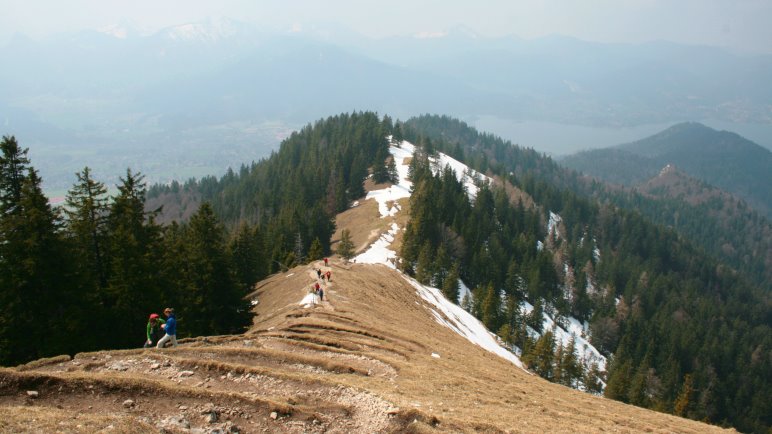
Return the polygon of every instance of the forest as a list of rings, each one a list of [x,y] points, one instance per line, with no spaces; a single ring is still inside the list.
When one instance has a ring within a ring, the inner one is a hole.
[[[578,176],[532,150],[523,149],[446,117],[424,116],[401,122],[369,112],[356,112],[323,119],[292,134],[272,156],[224,175],[147,188],[141,174],[127,170],[114,197],[107,197],[105,186],[94,180],[88,167],[79,172],[64,207],[52,209],[40,188],[40,178],[14,137],[3,138],[0,170],[0,302],[7,307],[0,318],[0,363],[7,365],[58,354],[98,349],[140,347],[147,315],[169,305],[178,309],[180,337],[241,332],[249,323],[248,289],[265,276],[329,254],[335,215],[364,195],[363,181],[370,175],[387,182],[394,172],[388,157],[389,134],[396,143],[403,137],[419,146],[409,172],[415,188],[401,254],[403,271],[442,289],[451,298],[457,295],[457,275],[474,291],[463,304],[506,342],[523,350],[523,360],[536,372],[550,380],[596,392],[600,390],[601,372],[579,373],[571,350],[557,346],[547,329],[537,341],[528,336],[527,328],[540,329],[540,311],[589,321],[592,343],[610,359],[605,396],[629,403],[753,432],[766,432],[772,424],[772,338],[769,291],[707,254],[671,229],[653,223],[638,211],[626,209],[582,184]],[[448,168],[431,168],[428,157],[439,150],[498,180],[496,184],[483,184],[473,200]],[[156,220],[166,206],[182,203],[180,197],[190,198],[188,216],[161,226]],[[566,231],[559,237],[550,237],[546,229],[550,211],[561,215]],[[514,199],[502,185],[517,188],[533,200],[529,203]],[[518,305],[527,301],[535,307],[530,315],[522,315]],[[148,211],[145,205],[152,199],[161,205]],[[574,271],[568,280],[565,266]]]
[[[769,289],[754,285],[742,275],[714,260],[672,230],[651,223],[637,211],[619,208],[611,201],[599,202],[576,192],[585,190],[576,174],[565,170],[531,150],[518,148],[493,136],[478,133],[461,122],[446,117],[424,116],[407,121],[404,130],[406,139],[422,144],[423,153],[442,151],[466,162],[473,168],[501,178],[529,194],[539,206],[529,213],[521,203],[511,204],[502,188],[482,189],[472,204],[454,178],[442,172],[432,176],[432,170],[417,169],[412,200],[412,217],[403,248],[404,269],[427,282],[438,283],[449,269],[442,264],[460,264],[460,275],[473,291],[472,310],[489,328],[524,350],[524,357],[544,378],[566,382],[563,361],[565,350],[555,346],[546,332],[537,343],[529,340],[523,326],[538,327],[538,321],[523,317],[513,306],[525,299],[537,308],[553,309],[560,315],[571,315],[590,322],[591,342],[611,359],[605,396],[625,402],[696,419],[734,426],[744,431],[765,432],[772,423],[772,374]],[[536,240],[546,239],[546,214],[551,211],[561,215],[567,232],[548,249],[537,251]],[[421,251],[452,252],[450,260],[430,257],[422,257]],[[564,264],[577,272],[573,282],[565,282]],[[593,257],[590,239],[598,245],[600,261]]]

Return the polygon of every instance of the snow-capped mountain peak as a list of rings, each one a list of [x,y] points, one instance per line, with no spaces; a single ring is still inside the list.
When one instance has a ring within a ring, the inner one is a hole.
[[[199,41],[212,43],[235,36],[241,32],[244,27],[243,24],[229,18],[223,17],[213,17],[200,22],[183,24],[171,27],[162,31],[163,36],[175,41]]]

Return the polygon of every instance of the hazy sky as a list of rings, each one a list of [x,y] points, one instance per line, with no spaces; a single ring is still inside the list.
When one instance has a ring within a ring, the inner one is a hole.
[[[465,0],[280,0],[43,0],[0,0],[0,43],[5,43],[15,31],[37,38],[59,32],[101,27],[127,21],[147,30],[155,30],[172,25],[198,21],[210,16],[224,16],[280,29],[302,26],[307,29],[315,24],[340,25],[372,37],[442,31],[457,25],[463,25],[485,36],[515,35],[530,38],[551,34],[562,34],[589,40],[607,42],[639,42],[661,40],[728,47],[739,50],[772,53],[772,0]]]

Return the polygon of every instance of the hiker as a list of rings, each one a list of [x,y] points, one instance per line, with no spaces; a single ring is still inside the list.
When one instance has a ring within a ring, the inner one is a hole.
[[[165,344],[171,341],[173,347],[177,347],[176,332],[176,319],[175,314],[173,308],[167,308],[163,311],[167,318],[165,325],[161,327],[165,329],[165,336],[159,340],[157,344],[157,348],[164,348]]]
[[[327,266],[328,266],[328,258],[325,257],[323,260],[324,260],[324,265]]]
[[[322,278],[322,273],[321,269],[315,269],[315,270],[317,274],[317,278],[320,279]]]
[[[318,291],[318,295],[320,299],[320,303],[322,301],[324,301],[324,292],[323,288],[319,287]]]
[[[331,282],[331,272],[329,269],[326,273],[326,277],[328,282]]]
[[[143,348],[148,348],[156,345],[157,342],[163,337],[164,333],[161,325],[165,325],[166,321],[160,318],[157,313],[150,314],[146,329],[146,341]]]

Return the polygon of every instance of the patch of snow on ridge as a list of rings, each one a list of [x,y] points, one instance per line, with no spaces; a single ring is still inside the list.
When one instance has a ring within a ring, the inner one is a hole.
[[[470,173],[473,178],[478,178],[482,181],[491,182],[490,178],[470,168],[463,163],[443,153],[439,152],[439,159],[434,158],[430,158],[430,161],[437,164],[438,171],[443,170],[446,165],[450,167],[454,171],[459,182],[463,183],[470,197],[475,198],[479,190],[473,179],[466,175]]]
[[[408,179],[409,166],[403,161],[407,158],[411,158],[415,147],[407,141],[403,141],[399,147],[392,145],[390,151],[395,161],[399,178],[398,183],[384,189],[371,191],[367,193],[366,199],[375,199],[379,205],[379,211],[382,218],[393,216],[399,211],[399,207],[395,205],[389,206],[391,204],[395,204],[398,199],[410,197],[411,193],[412,183]]]
[[[306,295],[298,304],[303,306],[305,308],[309,308],[319,303],[319,301],[317,295],[311,292],[310,292],[306,294]]]
[[[438,310],[430,309],[437,322],[449,328],[476,345],[509,361],[527,372],[523,364],[517,356],[500,345],[495,337],[480,321],[457,305],[446,299],[437,288],[426,286],[407,276],[403,275],[404,279],[417,289],[417,293],[425,300]]]
[[[388,248],[394,240],[394,237],[399,230],[399,227],[396,223],[392,223],[391,228],[387,233],[382,234],[378,240],[369,247],[366,251],[354,258],[356,263],[373,264],[383,264],[393,269],[396,269],[396,252]]]

